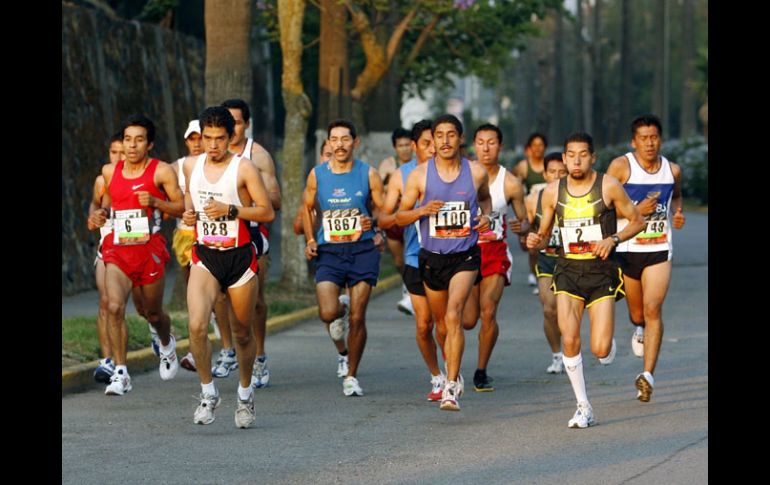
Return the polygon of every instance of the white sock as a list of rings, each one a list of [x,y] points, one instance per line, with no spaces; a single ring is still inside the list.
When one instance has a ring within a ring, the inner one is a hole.
[[[558,358],[562,358],[563,360],[563,353],[561,352],[557,352],[552,354],[554,359]]]
[[[161,342],[159,346],[161,354],[167,355],[175,351],[175,342],[173,338],[174,337],[170,337],[168,346],[164,346]]]
[[[646,371],[642,373],[651,386],[654,387],[654,379],[651,373],[650,373]]]
[[[403,282],[402,284],[402,297],[408,297],[409,295],[407,288]]]
[[[213,381],[207,384],[201,384],[202,392],[204,394],[210,395],[213,396],[217,395],[218,393],[213,380],[211,380]]]
[[[577,400],[579,402],[588,402],[585,384],[582,361],[582,354],[579,354],[574,357],[563,356],[563,362]]]
[[[249,386],[245,388],[241,387],[239,383],[237,394],[240,400],[244,401],[248,400],[251,395],[252,391],[252,387],[250,386]]]
[[[115,370],[116,373],[120,373],[121,369],[123,374],[128,375],[127,368],[127,366],[125,365],[116,365]]]

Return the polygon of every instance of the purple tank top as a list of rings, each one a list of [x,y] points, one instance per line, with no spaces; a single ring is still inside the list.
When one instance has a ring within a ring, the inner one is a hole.
[[[452,254],[469,250],[477,243],[478,233],[471,228],[478,222],[474,220],[478,214],[477,192],[474,185],[469,161],[462,157],[460,175],[453,181],[448,183],[443,181],[439,176],[434,159],[428,161],[425,193],[421,205],[433,200],[444,200],[444,205],[437,214],[420,218],[420,226],[421,246],[428,251],[440,254]]]

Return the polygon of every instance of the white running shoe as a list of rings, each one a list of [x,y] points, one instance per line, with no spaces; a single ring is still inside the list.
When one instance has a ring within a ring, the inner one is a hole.
[[[441,410],[458,411],[460,410],[458,399],[460,394],[458,391],[458,382],[454,381],[448,381],[445,386],[442,393],[442,397],[440,407]]]
[[[343,356],[338,354],[337,359],[338,363],[337,372],[337,377],[342,378],[346,377],[348,373],[349,369],[348,362],[348,356]]]
[[[615,338],[613,338],[610,352],[606,357],[598,359],[601,364],[604,365],[609,365],[613,362],[616,355],[616,342]]]
[[[591,405],[587,401],[585,402],[578,403],[576,411],[572,419],[569,420],[568,425],[569,428],[586,428],[596,424]]]
[[[253,398],[254,398],[253,390],[248,399],[244,401],[239,398],[237,400],[237,406],[234,417],[236,426],[243,429],[248,428],[254,422],[256,417],[255,414]]]
[[[539,295],[540,292],[538,287],[537,286],[533,288],[532,293],[534,295]]]
[[[442,373],[438,375],[431,377],[431,392],[427,396],[427,400],[435,402],[437,401],[441,401],[443,394],[443,389],[445,385],[446,381],[446,376]]]
[[[632,336],[631,343],[632,350],[635,356],[642,358],[644,354],[644,327],[636,326],[635,332]]]
[[[643,402],[649,402],[651,395],[653,391],[654,381],[652,374],[648,372],[644,372],[636,376],[635,384],[638,390],[637,399]]]
[[[537,286],[537,279],[534,274],[530,273],[528,275],[528,285],[531,286]]]
[[[192,372],[197,372],[197,370],[193,354],[189,351],[180,361],[180,366]]]
[[[109,384],[105,390],[105,395],[113,395],[120,396],[132,390],[132,386],[130,377],[126,371],[122,370],[113,373]]]
[[[357,378],[350,376],[352,377],[346,377],[343,381],[343,392],[345,396],[364,396],[363,391],[359,384]]]
[[[547,373],[558,374],[564,372],[563,357],[562,353],[558,353],[553,355],[552,362],[547,369]]]
[[[220,350],[219,357],[217,358],[215,366],[212,367],[212,376],[219,378],[224,378],[229,376],[230,372],[238,368],[238,363],[235,349],[226,349],[224,348]]]
[[[206,425],[212,423],[215,419],[214,411],[219,405],[221,401],[219,394],[211,395],[201,393],[199,397],[200,402],[194,413],[194,423],[197,424]]]
[[[270,377],[270,373],[266,366],[266,355],[264,361],[260,361],[257,359],[255,359],[253,367],[251,383],[252,387],[255,389],[267,387]]]
[[[344,339],[349,323],[349,313],[350,299],[348,295],[344,294],[339,296],[339,301],[343,306],[343,315],[331,322],[329,327],[330,337],[335,341],[340,341]]]
[[[397,303],[397,309],[403,313],[411,316],[414,315],[414,311],[410,296],[407,294]]]
[[[176,375],[179,368],[179,362],[175,350],[176,350],[175,339],[172,334],[170,337],[170,342],[171,350],[166,354],[161,351],[159,370],[160,376],[162,380],[172,380]]]

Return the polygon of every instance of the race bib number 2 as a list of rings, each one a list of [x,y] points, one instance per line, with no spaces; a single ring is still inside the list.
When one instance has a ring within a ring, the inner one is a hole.
[[[324,238],[327,243],[338,243],[353,242],[359,240],[363,232],[361,226],[361,213],[356,207],[352,209],[345,209],[327,210],[323,212],[322,218],[322,222],[324,229]]]
[[[119,245],[134,245],[147,243],[150,239],[149,221],[144,210],[140,209],[134,209],[130,210],[119,210],[114,212],[113,223],[114,244]]]
[[[453,202],[446,202],[436,214],[430,216],[429,232],[429,236],[435,238],[462,238],[470,236],[471,224],[471,214],[469,201],[455,201]]]
[[[574,227],[561,227],[561,231],[562,241],[565,253],[574,254],[585,254],[593,252],[597,242],[603,239],[600,225],[596,224]]]

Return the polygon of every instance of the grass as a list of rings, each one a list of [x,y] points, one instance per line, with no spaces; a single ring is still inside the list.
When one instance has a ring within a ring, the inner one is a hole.
[[[68,318],[62,319],[62,367],[95,360],[99,358],[99,343],[96,328],[96,306],[93,316]],[[295,292],[287,292],[275,283],[270,282],[265,289],[265,297],[268,303],[268,318],[285,314],[316,304],[315,291]],[[150,340],[150,334],[146,320],[134,314],[126,317],[128,328],[128,351],[148,348]],[[188,324],[186,308],[184,311],[170,311],[174,336],[180,339],[188,338]],[[380,280],[397,273],[390,254],[386,252],[382,254],[380,270]]]

